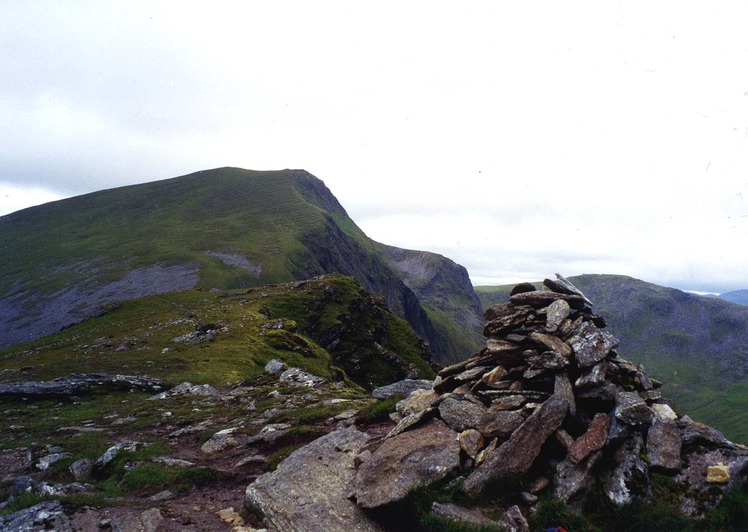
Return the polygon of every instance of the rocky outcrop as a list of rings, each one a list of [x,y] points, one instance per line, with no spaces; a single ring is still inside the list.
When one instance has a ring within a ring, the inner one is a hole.
[[[418,440],[418,432],[441,422],[452,431],[461,451],[460,467],[446,474],[465,477],[461,488],[472,497],[493,486],[506,486],[518,478],[537,485],[553,485],[553,496],[579,510],[591,489],[598,485],[617,505],[651,498],[650,474],[668,474],[678,485],[684,514],[698,515],[717,502],[732,485],[741,485],[748,477],[748,449],[728,442],[718,431],[677,416],[659,390],[661,383],[647,376],[642,366],[631,363],[617,352],[618,339],[605,330],[605,319],[592,313],[592,301],[561,276],[556,280],[545,280],[545,289],[537,290],[531,285],[518,286],[507,303],[493,306],[486,311],[486,347],[470,358],[441,370],[430,392],[417,393],[397,405],[403,419],[371,456],[364,458],[357,474],[359,504],[366,507],[389,504],[406,496],[397,484],[399,477],[382,474],[377,479],[371,470],[374,463],[383,470],[396,467],[401,458],[381,459],[425,451],[428,445],[425,441],[413,448],[397,443]],[[530,494],[524,498],[524,508],[531,508],[538,498]],[[387,495],[374,500],[367,492],[374,489]],[[420,467],[427,470],[429,458],[421,458]]]
[[[61,377],[50,381],[34,381],[0,384],[0,396],[31,397],[41,398],[50,397],[67,397],[90,393],[98,391],[103,392],[116,390],[157,392],[166,388],[165,383],[160,380],[147,377],[120,375],[86,374],[72,374],[65,377]]]
[[[264,475],[248,487],[246,493],[246,505],[249,510],[260,515],[265,525],[271,530],[317,531],[322,530],[352,530],[370,532],[381,530],[375,523],[369,520],[361,509],[348,498],[355,472],[354,459],[358,452],[369,440],[369,436],[351,427],[333,432],[292,453],[273,473]]]
[[[525,284],[514,289],[509,301],[486,310],[486,347],[465,361],[441,369],[430,390],[417,389],[397,404],[396,426],[386,435],[359,446],[355,471],[348,471],[349,493],[359,508],[385,513],[407,498],[413,487],[439,480],[453,481],[471,500],[484,493],[500,501],[501,523],[514,529],[527,530],[527,520],[542,496],[548,494],[579,511],[592,491],[602,491],[615,505],[650,501],[656,493],[652,475],[668,477],[672,495],[685,515],[698,516],[717,503],[734,486],[742,487],[748,480],[748,448],[731,443],[719,431],[678,415],[660,392],[661,383],[647,375],[643,367],[624,359],[617,351],[618,339],[606,330],[606,321],[592,312],[592,302],[564,278],[546,280],[544,290]],[[433,506],[432,513],[440,518],[493,525],[498,522],[485,519],[479,508],[440,503]],[[303,488],[285,485],[290,492]],[[297,470],[309,466],[295,462]]]

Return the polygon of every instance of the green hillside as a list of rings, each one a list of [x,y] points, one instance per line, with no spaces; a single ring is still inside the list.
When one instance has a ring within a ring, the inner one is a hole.
[[[407,320],[420,336],[428,340],[432,350],[441,361],[457,360],[472,353],[479,341],[472,328],[463,326],[481,312],[476,298],[468,307],[453,304],[444,316],[442,292],[437,297],[422,289],[417,295],[401,277],[405,273],[392,267],[384,247],[368,238],[351,219],[322,181],[302,170],[261,172],[232,168],[221,168],[155,182],[107,190],[46,204],[0,217],[0,245],[4,259],[0,264],[0,348],[38,338],[98,313],[100,305],[126,299],[193,288],[206,290],[253,287],[306,279],[320,274],[339,273],[357,278],[370,292],[382,296],[393,311]],[[452,293],[473,293],[465,269],[438,255],[425,253],[420,258],[436,265],[431,275],[439,275],[441,269],[462,271],[462,275],[440,277]],[[454,330],[471,330],[473,334],[454,335]],[[416,286],[428,284],[429,279],[415,279]]]
[[[680,412],[722,430],[728,438],[741,443],[748,443],[748,308],[714,298],[703,297],[618,275],[583,275],[569,279],[595,303],[593,310],[605,318],[610,332],[620,339],[619,351],[626,358],[644,365],[649,374],[664,382],[663,394],[674,401]],[[511,286],[475,287],[484,308],[507,300]]]
[[[311,280],[229,292],[190,290],[130,300],[113,306],[101,315],[39,340],[0,351],[0,365],[4,382],[48,380],[75,373],[93,373],[147,375],[174,385],[184,381],[215,385],[236,384],[262,375],[264,366],[272,359],[278,359],[331,381],[353,382],[366,389],[407,377],[432,378],[434,374],[429,363],[429,352],[406,322],[389,311],[382,301],[372,296],[354,279],[338,275],[330,275]],[[216,332],[202,335],[201,330]]]

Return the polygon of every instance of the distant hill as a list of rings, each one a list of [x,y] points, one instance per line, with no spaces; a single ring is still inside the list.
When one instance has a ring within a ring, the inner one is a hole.
[[[742,289],[744,290],[739,290],[723,293],[718,296],[721,299],[742,305],[748,305],[748,289]]]
[[[715,426],[737,441],[748,442],[748,309],[719,299],[700,296],[622,276],[612,275],[583,275],[569,279],[594,302],[593,310],[606,318],[608,330],[621,340],[619,350],[624,357],[644,365],[649,374],[664,381],[664,394],[678,403],[680,409],[695,419]],[[480,286],[475,288],[484,308],[507,300],[511,286],[493,287]]]
[[[479,345],[480,307],[464,268],[444,257],[432,253],[401,250],[372,241],[355,224],[323,182],[304,170],[261,172],[232,168],[221,168],[150,183],[112,189],[45,204],[0,217],[0,245],[4,260],[0,264],[0,348],[41,337],[101,312],[101,306],[120,300],[196,287],[205,290],[260,286],[310,278],[321,274],[338,273],[356,278],[367,290],[384,297],[391,310],[408,321],[417,333],[427,340],[437,359],[447,362],[466,357]]]

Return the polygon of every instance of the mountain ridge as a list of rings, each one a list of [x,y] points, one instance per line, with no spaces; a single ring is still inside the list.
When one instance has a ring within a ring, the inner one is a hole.
[[[455,340],[448,335],[452,316],[435,323],[430,316],[436,299],[430,300],[426,289],[416,295],[391,266],[385,246],[368,239],[321,180],[303,170],[256,171],[224,167],[159,181],[100,191],[27,209],[0,217],[0,247],[10,259],[0,266],[0,325],[4,331],[0,348],[35,338],[99,313],[99,306],[121,299],[196,287],[204,289],[251,287],[303,279],[331,272],[354,276],[371,292],[383,296],[392,309],[428,340],[434,354],[444,360],[454,360],[471,354],[478,337],[473,332]],[[446,258],[425,252],[416,256],[447,265],[459,274],[449,281],[460,293],[472,292],[466,270]],[[476,297],[471,308],[451,305],[458,323],[475,319],[458,314],[480,314]]]

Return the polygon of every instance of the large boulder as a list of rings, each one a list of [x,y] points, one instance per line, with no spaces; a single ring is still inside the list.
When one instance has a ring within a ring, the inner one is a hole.
[[[440,420],[433,419],[425,424],[387,439],[360,465],[354,483],[354,491],[357,504],[363,508],[376,508],[403,499],[411,488],[423,483],[442,479],[460,467],[460,447],[457,433]]]
[[[327,530],[353,530],[367,532],[381,530],[376,524],[369,520],[359,507],[348,498],[351,491],[351,485],[356,471],[354,461],[359,450],[369,441],[369,437],[354,427],[349,427],[328,434],[297,450],[281,463],[275,471],[261,476],[246,489],[245,505],[249,511],[258,514],[270,530],[308,532]]]

